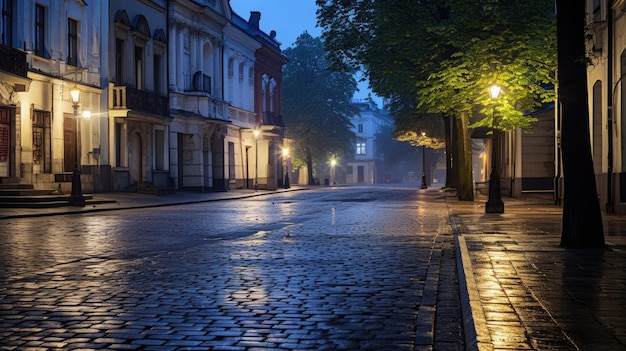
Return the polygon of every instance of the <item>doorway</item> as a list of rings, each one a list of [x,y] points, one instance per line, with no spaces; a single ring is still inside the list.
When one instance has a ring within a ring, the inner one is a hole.
[[[143,158],[142,151],[142,142],[141,137],[138,133],[134,133],[131,142],[129,156],[129,161],[130,183],[135,184],[143,180],[142,175],[143,166],[142,162]]]
[[[78,166],[77,153],[77,146],[76,121],[75,117],[71,114],[64,114],[63,132],[64,138],[64,159],[63,168],[64,172],[71,172]]]

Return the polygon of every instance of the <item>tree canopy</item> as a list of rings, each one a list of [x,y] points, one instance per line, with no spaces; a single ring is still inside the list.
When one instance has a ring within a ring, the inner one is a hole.
[[[505,130],[528,126],[534,120],[525,113],[554,98],[554,90],[544,88],[555,81],[556,57],[556,38],[553,0],[512,1],[500,0],[481,1],[449,0],[414,1],[394,0],[379,1],[369,0],[349,2],[343,1],[317,0],[319,25],[324,29],[323,36],[333,64],[339,67],[357,67],[365,72],[374,92],[389,99],[392,113],[403,122],[405,115],[414,116],[425,112],[432,113],[455,114],[463,110],[477,117],[475,126],[492,126],[491,109],[493,105],[487,93],[488,86],[499,84],[505,92],[497,103],[503,117],[497,128]],[[409,117],[406,124],[411,127]]]
[[[310,184],[314,178],[313,172],[316,164],[324,164],[330,157],[344,159],[353,154],[355,137],[350,118],[358,113],[358,109],[349,103],[358,86],[352,72],[334,70],[327,59],[324,45],[319,37],[315,38],[305,32],[297,38],[294,47],[287,48],[283,53],[290,61],[283,67],[283,84],[282,105],[287,137],[292,140],[292,155],[307,165]]]
[[[428,1],[376,0],[347,1],[335,0],[318,0],[318,23],[323,29],[323,38],[333,64],[339,67],[362,70],[369,79],[371,90],[389,100],[390,110],[395,119],[398,133],[414,132],[419,135],[425,128],[426,120],[438,115],[453,116],[457,118],[460,172],[459,181],[464,199],[473,200],[471,188],[471,163],[461,161],[468,156],[469,138],[468,126],[483,126],[505,130],[528,127],[534,120],[527,112],[554,98],[554,91],[545,87],[554,83],[556,66],[556,37],[553,0],[512,1],[504,0],[469,1],[465,0],[432,0]],[[502,96],[493,102],[488,95],[488,88],[496,83],[504,90]]]

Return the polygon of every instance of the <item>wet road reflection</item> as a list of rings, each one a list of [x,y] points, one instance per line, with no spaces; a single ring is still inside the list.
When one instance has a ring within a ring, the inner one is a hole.
[[[340,349],[376,349],[413,350],[418,339],[432,345],[434,336],[426,332],[418,338],[418,312],[425,296],[431,304],[436,300],[436,287],[426,288],[427,274],[434,266],[433,244],[446,226],[445,204],[425,204],[430,198],[414,189],[388,187],[373,191],[356,188],[283,194],[252,199],[118,212],[0,221],[1,236],[3,270],[0,274],[0,338],[5,346],[17,347],[109,349],[117,348],[170,350],[185,347],[208,349],[218,346],[239,349],[253,348],[335,350]],[[453,343],[461,344],[460,323],[447,325],[459,336]],[[422,306],[423,311],[434,311],[432,307]],[[432,273],[428,277],[432,282],[437,276]]]

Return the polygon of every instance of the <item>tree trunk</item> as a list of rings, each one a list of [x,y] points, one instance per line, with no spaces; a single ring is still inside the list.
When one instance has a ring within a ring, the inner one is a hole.
[[[307,165],[308,184],[311,185],[317,185],[315,184],[315,180],[313,177],[313,162],[312,158],[311,151],[307,149],[306,152],[305,160]]]
[[[558,99],[562,113],[562,124],[561,133],[564,186],[564,198],[562,226],[561,246],[566,247],[591,248],[604,246],[604,239],[601,212],[596,188],[590,142],[589,117],[589,109],[587,101],[587,84],[584,35],[585,0],[557,0],[558,21],[557,26],[558,52]]]
[[[453,117],[445,115],[442,115],[443,120],[445,135],[445,146],[446,154],[445,152],[446,162],[446,181],[445,186],[449,188],[456,188],[457,180],[456,167],[453,162],[456,158],[455,156],[456,154],[452,141],[454,139],[453,135],[453,131],[455,130],[453,123]]]
[[[457,180],[458,184],[457,189],[457,195],[460,201],[474,201],[472,169],[472,154],[470,137],[468,125],[469,125],[469,115],[465,112],[461,112],[460,115],[455,118],[457,128],[457,163],[456,161],[458,175]]]

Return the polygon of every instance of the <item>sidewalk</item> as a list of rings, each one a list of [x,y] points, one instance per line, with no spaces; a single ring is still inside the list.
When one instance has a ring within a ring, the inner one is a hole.
[[[466,347],[471,350],[625,350],[626,344],[626,218],[618,216],[603,216],[606,249],[565,249],[560,247],[562,208],[547,200],[535,199],[525,200],[504,198],[505,214],[486,214],[484,206],[486,198],[479,198],[472,202],[463,202],[448,194],[447,199],[451,223],[457,242],[457,252],[462,303],[466,325]]]
[[[208,192],[204,193],[196,192],[187,192],[181,191],[174,194],[161,196],[155,195],[122,192],[102,193],[93,194],[92,204],[88,203],[85,207],[79,207],[69,206],[46,208],[0,208],[0,220],[10,218],[38,217],[43,216],[60,215],[117,210],[157,207],[179,204],[187,204],[246,198],[281,192],[302,190],[302,187],[293,186],[288,189],[266,190],[232,190],[225,192]]]

